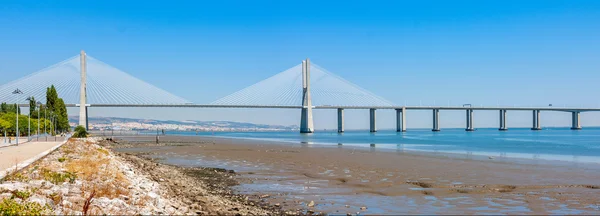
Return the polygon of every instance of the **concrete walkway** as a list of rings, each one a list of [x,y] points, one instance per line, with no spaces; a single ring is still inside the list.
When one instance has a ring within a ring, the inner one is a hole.
[[[57,137],[57,141],[55,143],[53,138],[51,142],[34,142],[36,141],[29,142],[15,146],[11,146],[0,148],[0,179],[4,178],[7,173],[14,171],[15,168],[20,169],[32,163],[38,159],[46,155],[54,150],[59,147],[67,141],[67,137]]]

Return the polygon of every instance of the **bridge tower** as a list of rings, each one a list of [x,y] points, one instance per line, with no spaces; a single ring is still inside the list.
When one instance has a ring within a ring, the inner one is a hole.
[[[313,133],[314,131],[313,119],[312,104],[311,96],[310,91],[310,61],[308,58],[302,62],[302,79],[303,97],[301,114],[300,133]]]
[[[88,123],[87,102],[87,96],[86,75],[86,54],[84,50],[81,50],[80,55],[80,65],[81,73],[80,94],[80,101],[79,106],[80,110],[79,117],[79,125],[84,126],[88,131]]]

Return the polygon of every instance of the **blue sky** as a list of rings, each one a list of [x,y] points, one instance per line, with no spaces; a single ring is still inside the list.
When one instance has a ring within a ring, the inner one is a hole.
[[[600,107],[597,97],[600,75],[600,1],[309,1],[68,1],[44,2],[7,0],[0,5],[0,83],[11,81],[78,54],[83,48],[92,56],[170,92],[198,103],[208,103],[298,64],[303,58],[310,57],[312,61],[334,73],[397,104],[464,104],[542,106],[552,103],[558,105]],[[261,110],[175,110],[166,115],[155,115],[159,110],[134,111],[125,109],[89,111],[96,115],[120,115],[165,119],[222,119],[263,123],[297,124],[299,113],[281,110],[273,111],[278,117],[265,116]],[[442,113],[442,127],[464,126],[463,113]],[[365,128],[368,111],[347,114],[349,127]],[[430,127],[430,112],[416,112],[408,124],[417,127]],[[530,113],[515,113],[509,120],[509,126],[530,126]],[[547,125],[568,125],[568,114],[548,114]],[[496,127],[497,113],[480,113],[482,126]],[[319,127],[334,128],[335,114],[323,111]],[[582,125],[600,125],[600,115],[586,113]],[[393,127],[393,113],[381,112],[381,127]]]

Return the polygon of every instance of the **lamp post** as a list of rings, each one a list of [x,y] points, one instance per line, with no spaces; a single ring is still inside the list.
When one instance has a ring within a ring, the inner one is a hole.
[[[19,104],[18,106],[19,99],[19,95],[24,93],[21,90],[17,89],[11,93],[14,94],[17,96],[16,111],[17,115],[16,116],[16,143],[17,147],[19,143],[19,128],[18,124],[19,116]]]
[[[38,119],[37,123],[38,121],[38,128],[36,133],[37,137],[37,141],[39,141],[40,124],[40,111],[42,107],[42,103],[38,101],[37,104],[39,106],[37,118]]]
[[[57,134],[56,125],[56,117],[54,113],[52,113],[53,130],[53,133],[54,131],[53,135],[55,139],[56,142],[56,132]]]
[[[31,117],[31,109],[28,113],[28,141],[31,141],[31,124],[30,126],[31,121],[30,123]]]
[[[31,141],[31,124],[30,126],[31,120],[31,103],[33,99],[32,97],[29,97],[25,100],[29,101],[30,107],[30,109],[28,111],[28,139],[26,140]]]
[[[47,132],[47,124],[46,122],[47,118],[47,114],[46,110],[48,109],[44,109],[44,133],[46,141],[46,142],[48,141]]]

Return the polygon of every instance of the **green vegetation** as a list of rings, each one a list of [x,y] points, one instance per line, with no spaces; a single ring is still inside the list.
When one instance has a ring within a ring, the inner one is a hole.
[[[88,132],[86,131],[85,127],[84,127],[80,125],[78,126],[74,129],[75,133],[74,132],[73,137],[78,138],[86,138],[88,136]]]
[[[16,113],[17,110],[21,111],[20,110],[20,108],[15,105],[17,104],[10,104],[10,105],[4,102],[0,106],[0,113]]]
[[[68,180],[69,183],[74,183],[77,178],[77,176],[75,173],[67,172],[64,173],[51,171],[47,169],[43,169],[42,168],[41,173],[45,180],[52,182],[52,183],[57,185],[64,182]]]
[[[34,202],[27,202],[21,203],[17,202],[14,198],[9,198],[11,199],[5,199],[0,202],[0,215],[41,215],[46,211],[50,208],[47,206],[42,206],[38,203]]]
[[[14,197],[24,200],[28,199],[32,194],[30,193],[32,192],[26,191],[21,191],[17,190],[17,191],[12,192],[12,198],[16,198]]]
[[[31,112],[31,118],[20,112],[20,108],[15,104],[8,104],[5,102],[0,105],[0,136],[16,136],[16,129],[15,127],[17,119],[17,110],[19,110],[18,122],[20,135],[23,136],[27,135],[29,122],[31,126],[31,133],[36,135],[38,122],[40,125],[40,134],[44,131],[54,134],[54,132],[68,132],[70,128],[66,106],[62,98],[59,98],[55,88],[53,85],[47,88],[46,96],[47,96],[46,106],[41,105],[37,108],[37,100],[33,97],[27,98]]]
[[[14,172],[6,176],[3,180],[8,181],[12,181],[27,182],[29,181],[29,177],[28,176],[23,174],[19,172]]]
[[[58,161],[62,163],[62,162],[66,161],[66,158],[65,157],[62,157],[58,158]]]
[[[68,132],[70,129],[67,111],[66,106],[62,98],[59,98],[56,90],[53,85],[47,88],[46,97],[46,104],[47,108],[55,119],[56,128],[58,132]]]

